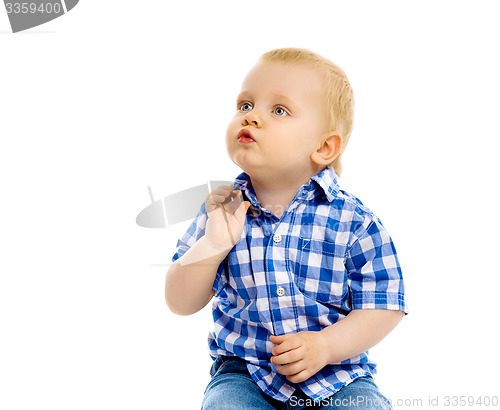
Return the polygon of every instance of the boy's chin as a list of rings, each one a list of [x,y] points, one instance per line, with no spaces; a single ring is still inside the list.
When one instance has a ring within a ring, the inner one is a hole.
[[[235,157],[231,158],[231,161],[244,172],[250,175],[253,171],[255,167],[245,161],[238,160],[238,158],[233,158]]]
[[[253,180],[263,180],[267,181],[273,179],[274,172],[268,167],[251,167],[245,166],[247,167],[240,167],[240,169],[248,175]]]
[[[233,158],[232,157],[232,162],[237,166],[244,172],[251,177],[260,178],[272,178],[272,176],[276,171],[275,167],[268,164],[262,163],[256,164],[245,161],[239,161]]]
[[[242,171],[251,176],[254,172],[254,171],[253,167],[249,166],[246,164],[241,164],[233,161]]]

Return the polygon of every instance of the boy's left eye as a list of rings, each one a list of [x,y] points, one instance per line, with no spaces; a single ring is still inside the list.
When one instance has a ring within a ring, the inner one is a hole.
[[[287,115],[287,112],[281,107],[277,107],[274,109],[274,113],[279,116],[283,116]]]

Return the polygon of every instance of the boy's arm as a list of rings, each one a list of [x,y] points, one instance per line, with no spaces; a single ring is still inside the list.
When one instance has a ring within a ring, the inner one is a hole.
[[[397,326],[405,314],[403,311],[396,310],[374,309],[358,309],[352,311],[343,319],[334,324],[323,329],[321,332],[327,347],[328,356],[327,363],[337,363],[361,354],[376,345]]]
[[[352,304],[353,308],[346,317],[320,331],[310,332],[302,332],[275,337],[271,336],[270,342],[280,345],[273,349],[272,363],[285,366],[278,366],[277,371],[286,375],[291,382],[304,381],[328,364],[338,363],[356,356],[368,350],[382,340],[399,322],[406,312],[402,275],[393,242],[378,218],[372,217],[358,228],[346,256],[345,265]],[[376,304],[380,308],[374,309],[368,307]]]
[[[214,294],[212,287],[214,282],[218,267],[231,249],[220,252],[211,247],[206,237],[203,236],[180,258],[173,263],[167,273],[165,283],[165,298],[167,305],[172,312],[179,315],[189,315],[195,313],[204,307],[210,300]]]
[[[200,238],[178,259],[171,266],[167,273],[165,281],[165,300],[170,310],[174,313],[181,315],[189,315],[195,313],[207,305],[214,294],[213,287],[218,268],[235,244],[235,239],[240,238],[243,231],[246,212],[251,202],[244,201],[241,193],[235,198],[231,198],[234,194],[232,186],[221,186],[209,194],[205,204],[208,215],[205,230],[205,235]]]
[[[319,331],[307,331],[279,336],[271,336],[271,342],[279,345],[272,350],[271,364],[279,365],[277,371],[286,376],[289,381],[296,383],[306,380],[328,364],[338,363],[361,354],[377,344],[396,327],[404,315],[404,311],[379,309],[358,309],[352,311],[343,319]]]

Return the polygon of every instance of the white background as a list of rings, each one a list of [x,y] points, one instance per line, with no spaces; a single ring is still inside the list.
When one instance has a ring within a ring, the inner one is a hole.
[[[494,2],[316,1],[312,2],[224,1],[83,1],[61,19],[12,35],[3,4],[0,8],[0,198],[0,409],[199,409],[211,362],[205,343],[211,320],[209,307],[191,317],[178,317],[169,312],[164,301],[164,277],[177,240],[188,224],[179,224],[166,230],[141,228],[134,223],[137,213],[149,204],[148,184],[157,198],[215,179],[233,180],[241,171],[226,157],[224,135],[242,79],[260,54],[275,47],[304,46],[328,57],[346,70],[356,95],[355,129],[345,155],[341,187],[357,196],[379,216],[395,241],[404,274],[410,312],[397,329],[372,351],[379,363],[378,384],[385,395],[395,401],[437,397],[442,409],[446,395],[498,395],[498,315],[499,257],[498,179],[500,64],[498,57],[499,26]]]

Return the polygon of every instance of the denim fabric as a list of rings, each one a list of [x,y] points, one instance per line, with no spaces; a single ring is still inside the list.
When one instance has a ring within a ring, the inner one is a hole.
[[[381,394],[372,377],[368,376],[359,378],[344,387],[332,396],[316,403],[298,388],[286,402],[281,402],[265,394],[251,378],[244,360],[235,357],[219,356],[214,362],[210,371],[212,378],[205,391],[201,410],[272,410],[276,409],[285,410],[321,409],[325,410],[342,409],[367,409],[388,410],[392,408],[388,400]]]

